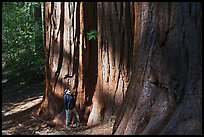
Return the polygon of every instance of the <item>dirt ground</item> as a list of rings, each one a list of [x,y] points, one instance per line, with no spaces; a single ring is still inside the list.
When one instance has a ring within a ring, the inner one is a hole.
[[[39,82],[33,81],[22,81],[20,75],[21,70],[17,73],[5,68],[5,64],[2,63],[2,135],[111,135],[113,124],[113,122],[109,122],[101,124],[89,126],[83,125],[79,128],[74,127],[67,129],[53,125],[46,121],[34,116],[34,112],[38,109],[42,101],[43,96],[45,89],[45,84],[43,81]]]

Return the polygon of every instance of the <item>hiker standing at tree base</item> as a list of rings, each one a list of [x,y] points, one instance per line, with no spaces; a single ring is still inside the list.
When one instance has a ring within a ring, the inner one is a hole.
[[[67,88],[66,88],[64,92],[65,92],[64,99],[64,103],[66,114],[66,128],[70,128],[69,127],[71,123],[71,113],[73,113],[75,117],[76,122],[76,126],[79,127],[80,127],[80,123],[79,116],[75,108],[75,102],[74,97],[70,90]]]

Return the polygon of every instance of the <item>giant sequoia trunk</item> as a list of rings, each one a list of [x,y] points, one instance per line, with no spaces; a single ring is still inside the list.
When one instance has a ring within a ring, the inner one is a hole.
[[[132,74],[123,104],[119,115],[115,123],[113,131],[114,134],[202,134],[202,84],[201,86],[202,78],[202,41],[201,37],[202,23],[202,10],[201,3],[134,3],[135,18],[134,39],[134,52]]]
[[[202,23],[202,8],[200,3],[150,3],[114,2],[82,3],[76,2],[45,2],[45,39],[46,69],[46,92],[44,100],[38,113],[46,118],[51,119],[58,124],[65,126],[65,116],[63,102],[63,91],[67,82],[66,75],[75,79],[71,86],[75,93],[76,99],[76,106],[80,116],[81,121],[90,124],[94,124],[109,120],[112,116],[117,117],[114,125],[113,134],[201,134],[202,124],[202,111],[201,107],[202,97],[202,88],[201,84],[202,80],[202,54],[201,47],[202,41],[201,37]],[[98,30],[98,40],[88,40],[86,34],[91,30]]]
[[[116,116],[118,113],[128,85],[131,72],[132,49],[133,41],[133,8],[132,3],[125,3],[117,2],[118,3],[111,2],[107,2],[103,3],[98,1],[97,5],[98,15],[98,63],[98,75],[96,91],[93,98],[93,108],[91,113],[89,117],[88,124],[95,124],[105,120],[110,120],[111,116]]]
[[[47,118],[54,119],[55,122],[64,126],[65,116],[63,106],[63,91],[68,79],[64,79],[65,75],[72,76],[75,81],[73,86],[76,94],[77,101],[76,104],[81,120],[90,124],[95,124],[105,120],[109,120],[112,115],[117,115],[120,106],[125,95],[131,72],[132,47],[133,41],[133,8],[132,3],[99,3],[96,7],[96,3],[64,3],[57,2],[53,3],[45,3],[45,10],[46,54],[46,92],[45,99],[40,109],[39,113]],[[86,33],[91,30],[97,30],[97,8],[98,6],[98,44],[96,40],[87,40]]]
[[[45,97],[41,107],[38,112],[39,114],[47,119],[51,119],[56,123],[65,126],[65,114],[63,100],[64,89],[68,81],[65,76],[71,77],[74,82],[70,85],[74,91],[75,95],[77,99],[76,106],[79,113],[82,122],[88,120],[88,116],[90,112],[90,108],[93,94],[96,83],[97,71],[97,58],[92,58],[92,56],[97,57],[97,42],[93,41],[89,42],[87,39],[85,34],[90,30],[96,29],[96,19],[94,13],[96,13],[96,3],[91,3],[65,2],[45,2],[45,44],[46,66],[46,86]],[[86,9],[86,14],[83,13]]]

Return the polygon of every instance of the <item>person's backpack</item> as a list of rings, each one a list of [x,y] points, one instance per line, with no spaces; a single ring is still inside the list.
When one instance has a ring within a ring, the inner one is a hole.
[[[69,93],[67,94],[66,95],[66,104],[67,102],[66,107],[67,111],[68,109],[71,110],[75,107],[74,104],[74,98],[73,94]]]

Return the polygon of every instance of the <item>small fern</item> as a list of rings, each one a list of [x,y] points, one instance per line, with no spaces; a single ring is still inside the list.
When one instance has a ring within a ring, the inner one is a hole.
[[[87,34],[88,41],[89,40],[94,39],[95,41],[98,35],[98,32],[95,30],[90,30]]]

